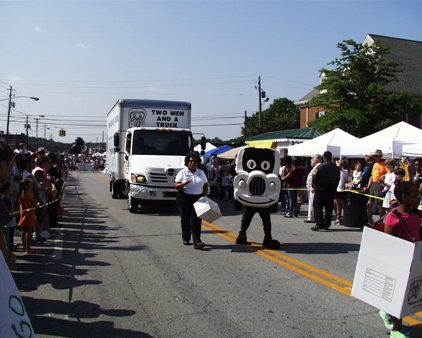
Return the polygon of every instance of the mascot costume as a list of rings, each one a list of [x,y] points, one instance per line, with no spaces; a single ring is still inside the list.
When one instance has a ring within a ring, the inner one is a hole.
[[[280,242],[272,239],[271,232],[270,206],[278,203],[281,184],[279,177],[280,159],[279,153],[270,149],[250,148],[241,149],[236,160],[236,175],[234,179],[234,198],[244,206],[244,211],[241,222],[241,229],[236,240],[236,244],[247,244],[247,230],[255,213],[258,212],[263,222],[264,234],[263,247],[270,249],[279,249]]]

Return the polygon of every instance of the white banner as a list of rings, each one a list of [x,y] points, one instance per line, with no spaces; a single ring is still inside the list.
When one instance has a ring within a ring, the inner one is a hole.
[[[26,337],[24,338],[35,337],[35,333],[32,326],[19,292],[2,254],[0,251],[0,337],[5,338]]]

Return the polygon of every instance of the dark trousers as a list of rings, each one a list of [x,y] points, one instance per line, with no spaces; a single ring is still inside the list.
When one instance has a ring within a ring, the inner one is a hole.
[[[258,212],[262,220],[263,224],[265,237],[268,239],[271,239],[271,225],[270,212],[268,208],[256,208],[252,207],[244,206],[244,212],[242,216],[241,223],[241,227],[240,234],[245,235],[246,235],[246,232],[250,225],[252,219],[256,212]]]
[[[197,216],[195,211],[193,205],[202,195],[192,195],[186,194],[180,189],[177,194],[176,200],[176,204],[179,210],[181,216],[181,220],[182,236],[183,241],[190,241],[191,235],[194,243],[200,243],[201,241],[200,237],[201,233],[201,224],[202,220]]]
[[[297,215],[298,213],[297,191],[298,190],[288,190],[288,211],[290,215]]]
[[[333,210],[334,201],[336,189],[336,187],[331,189],[327,188],[317,188],[315,192],[313,204],[314,208],[314,215],[317,227],[328,227],[331,225],[331,221]],[[324,213],[324,208],[325,210],[325,216]]]
[[[58,223],[58,214],[60,203],[60,201],[58,201],[53,203],[48,207],[49,225],[51,227],[56,227],[58,226],[57,221]]]
[[[7,249],[10,251],[12,250],[13,246],[14,239],[14,235],[16,227],[3,227],[3,229],[6,240]]]

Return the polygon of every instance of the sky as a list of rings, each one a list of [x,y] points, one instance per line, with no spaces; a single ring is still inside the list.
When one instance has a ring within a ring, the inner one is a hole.
[[[29,136],[37,136],[35,119],[39,118],[38,136],[71,143],[77,137],[81,137],[87,142],[99,142],[106,139],[106,115],[118,99],[156,99],[186,101],[192,102],[192,132],[205,134],[209,138],[217,137],[226,140],[240,136],[246,110],[249,117],[259,110],[257,84],[259,75],[269,101],[262,106],[265,110],[275,98],[286,97],[295,101],[304,96],[319,83],[319,70],[340,55],[337,43],[350,38],[361,43],[368,33],[422,41],[422,0],[373,1],[319,0],[309,1],[246,1],[182,0],[162,1],[106,1],[5,1],[0,0],[0,130],[6,131],[9,88],[13,88],[15,107],[11,110],[10,133],[25,132],[24,125],[27,115],[31,126]],[[66,129],[66,137],[59,137],[60,128]],[[30,100],[28,96],[38,97],[39,101]]]

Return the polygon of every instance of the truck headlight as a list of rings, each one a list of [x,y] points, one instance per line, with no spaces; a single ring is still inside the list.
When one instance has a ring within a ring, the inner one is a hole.
[[[139,175],[131,174],[131,182],[134,183],[146,183],[147,181],[146,177],[143,175]]]

